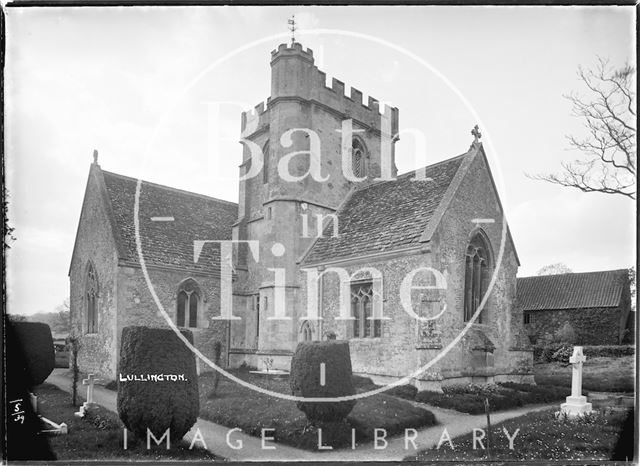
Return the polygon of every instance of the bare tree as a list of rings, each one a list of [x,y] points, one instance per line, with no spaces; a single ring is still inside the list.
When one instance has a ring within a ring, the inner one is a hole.
[[[562,263],[555,263],[543,267],[536,272],[536,276],[551,275],[573,273],[573,272],[566,264]]]
[[[575,92],[565,96],[573,105],[572,114],[583,119],[587,134],[583,137],[567,136],[571,147],[582,152],[582,158],[569,162],[562,162],[562,173],[530,176],[532,178],[579,189],[585,192],[596,192],[621,195],[634,199],[636,194],[636,122],[635,68],[628,65],[613,70],[606,59],[599,58],[595,69],[585,69],[579,66],[577,74],[589,91],[587,97]]]

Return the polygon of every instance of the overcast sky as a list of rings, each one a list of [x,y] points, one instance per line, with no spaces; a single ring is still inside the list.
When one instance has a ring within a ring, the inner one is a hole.
[[[99,149],[99,163],[103,169],[237,202],[238,190],[240,107],[225,104],[214,133],[206,102],[237,102],[250,107],[269,97],[269,52],[287,39],[286,19],[295,12],[300,28],[296,39],[313,50],[320,68],[332,76],[400,109],[400,128],[416,128],[426,135],[429,164],[465,152],[472,140],[470,129],[479,122],[521,263],[520,276],[534,274],[542,266],[562,261],[576,272],[631,267],[635,257],[635,206],[629,199],[581,192],[531,180],[524,175],[558,170],[560,162],[580,155],[569,150],[565,134],[581,134],[581,122],[570,115],[571,105],[562,95],[581,88],[575,71],[579,65],[593,66],[598,56],[608,58],[614,66],[635,62],[634,7],[240,7],[124,8],[14,8],[7,10],[5,149],[6,178],[10,194],[10,220],[17,238],[8,254],[8,312],[28,314],[52,310],[69,295],[68,269],[93,149]],[[401,173],[422,165],[412,155],[415,147],[410,136],[403,136],[397,146],[397,164]],[[457,89],[477,114],[477,119],[452,89]]]

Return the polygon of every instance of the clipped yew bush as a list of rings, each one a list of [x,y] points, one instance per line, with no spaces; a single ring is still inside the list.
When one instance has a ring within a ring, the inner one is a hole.
[[[292,392],[295,396],[333,398],[347,396],[355,394],[348,341],[331,340],[328,341],[299,342],[291,362],[290,381]],[[297,401],[297,408],[304,412],[308,420],[312,422],[339,422],[345,419],[356,404],[356,400],[335,402],[315,402]],[[321,363],[325,364],[325,384],[321,384]]]
[[[42,384],[52,372],[55,366],[55,353],[51,331],[49,326],[45,323],[33,322],[13,322],[17,342],[21,346],[24,353],[25,361],[25,365],[24,369],[25,379],[30,387]]]
[[[117,399],[118,411],[120,418],[126,427],[140,438],[146,439],[147,427],[158,440],[170,428],[170,439],[172,443],[179,441],[196,422],[199,410],[199,398],[195,356],[173,330],[169,329],[133,326],[123,328],[121,342]],[[190,330],[181,330],[182,334],[192,343],[194,339]],[[135,377],[148,379],[147,381],[121,380]]]
[[[393,387],[386,391],[385,393],[401,398],[410,400],[414,400],[417,393],[418,393],[418,389],[414,386],[406,384],[405,385],[401,385]]]

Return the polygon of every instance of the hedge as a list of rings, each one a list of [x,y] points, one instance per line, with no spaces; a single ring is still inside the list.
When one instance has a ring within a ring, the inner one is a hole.
[[[491,412],[513,409],[528,404],[540,404],[564,400],[570,393],[570,389],[564,387],[548,386],[541,386],[513,383],[502,383],[495,387],[488,387],[485,393],[476,390],[469,392],[464,392],[459,389],[451,390],[446,393],[427,391],[418,392],[415,398],[416,401],[443,408],[452,409],[471,414],[479,414],[485,412],[484,401],[488,397]]]
[[[199,398],[195,356],[179,337],[171,329],[151,328],[139,326],[123,327],[121,342],[119,373],[122,378],[137,376],[164,375],[158,381],[119,381],[117,397],[118,413],[125,426],[140,438],[146,439],[147,427],[152,433],[158,440],[170,428],[170,441],[175,442],[182,438],[196,422],[199,411]],[[194,339],[190,330],[181,330],[182,334],[192,343]],[[172,380],[176,375],[179,380]]]
[[[355,391],[352,374],[349,346],[347,341],[328,340],[330,341],[316,341],[299,343],[292,358],[290,374],[290,384],[293,395],[303,397],[315,397],[332,398],[353,395]],[[344,420],[356,404],[356,400],[336,402],[296,402],[298,409],[304,412],[310,422],[338,422]],[[324,362],[325,372],[325,383],[321,386],[321,366]]]
[[[353,375],[352,380],[353,378],[353,383],[356,388],[358,388],[369,391],[374,389],[381,388],[373,382],[371,378],[357,375]]]
[[[524,392],[523,399],[526,404],[534,404],[547,403],[555,401],[563,400],[572,393],[571,392],[570,388],[566,387],[550,385],[538,385],[510,382],[505,382],[498,385],[515,391]]]
[[[635,353],[635,346],[631,345],[603,345],[601,346],[587,346],[583,347],[583,351],[586,357],[612,357],[633,356]]]
[[[52,372],[55,366],[55,351],[51,331],[48,324],[36,322],[13,322],[13,326],[16,338],[23,350],[25,359],[25,365],[24,369],[25,379],[30,387],[42,384]]]
[[[534,347],[534,360],[538,362],[561,362],[566,364],[573,351],[573,345],[559,344],[551,344],[544,346],[538,346]],[[635,353],[635,347],[632,345],[591,345],[587,346],[583,346],[583,353],[587,358],[602,357],[614,357],[633,356]]]
[[[391,388],[385,392],[386,394],[396,396],[403,399],[414,400],[418,391],[416,387],[412,385],[400,385]]]
[[[484,412],[484,402],[477,395],[471,394],[447,394],[429,391],[419,391],[415,397],[415,401],[443,408],[452,409],[471,414],[478,414]]]

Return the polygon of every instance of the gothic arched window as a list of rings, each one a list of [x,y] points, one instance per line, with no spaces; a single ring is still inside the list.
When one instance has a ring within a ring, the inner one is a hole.
[[[267,141],[263,147],[262,151],[263,153],[263,183],[267,183],[269,179],[269,169],[270,153],[270,149],[269,142],[267,139]]]
[[[97,301],[99,288],[97,275],[92,262],[89,262],[87,266],[85,289],[86,320],[87,324],[86,329],[87,333],[97,333]]]
[[[487,290],[487,286],[490,280],[490,260],[489,247],[488,243],[479,231],[471,240],[467,248],[465,256],[465,275],[464,298],[464,322],[469,321],[477,310]],[[483,311],[478,317],[477,322],[481,323],[483,314],[487,314]]]
[[[302,325],[301,327],[302,341],[312,341],[313,339],[313,330],[309,321],[305,321]]]
[[[351,286],[351,300],[352,314],[355,318],[353,322],[353,338],[372,338],[381,336],[381,320],[372,318],[373,308],[373,301],[374,291],[372,282],[356,283]]]
[[[363,143],[359,138],[354,138],[352,144],[352,170],[355,177],[361,178],[366,176],[366,151]]]
[[[196,328],[198,325],[199,309],[201,297],[201,293],[198,284],[192,279],[188,279],[179,286],[177,297],[177,311],[176,324],[180,327],[187,327]]]

